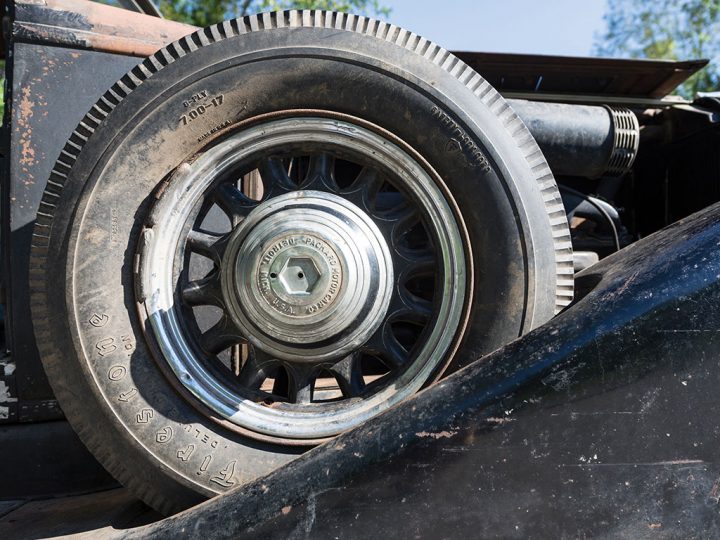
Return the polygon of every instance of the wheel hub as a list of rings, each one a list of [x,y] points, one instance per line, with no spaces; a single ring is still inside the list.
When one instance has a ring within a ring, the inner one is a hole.
[[[270,306],[281,314],[297,319],[299,323],[307,317],[330,307],[337,297],[342,285],[343,267],[337,252],[324,241],[311,233],[285,235],[273,242],[273,246],[261,258],[257,267],[255,284]],[[242,281],[241,275],[237,275],[238,281]],[[241,247],[240,256],[244,255]]]
[[[383,320],[392,295],[393,268],[389,248],[377,225],[359,208],[342,197],[319,191],[297,191],[271,199],[261,204],[233,231],[222,265],[222,287],[224,296],[234,322],[250,336],[254,345],[278,357],[297,362],[322,362],[342,356],[369,337]]]
[[[411,149],[378,128],[361,125],[359,119],[302,116],[261,121],[222,140],[190,163],[181,165],[151,212],[155,226],[144,233],[138,278],[149,337],[157,344],[160,360],[167,363],[181,385],[215,417],[223,419],[246,435],[289,445],[331,436],[358,425],[420,389],[433,375],[457,342],[465,311],[466,283],[472,282],[465,263],[465,246],[456,216],[441,187],[441,177],[422,166]],[[255,200],[238,188],[238,179],[257,174],[262,182],[263,201]],[[218,210],[228,220],[214,226],[209,216]]]

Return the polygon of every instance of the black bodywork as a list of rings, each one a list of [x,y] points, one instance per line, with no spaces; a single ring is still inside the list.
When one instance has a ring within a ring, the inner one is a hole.
[[[468,367],[390,412],[316,450],[272,476],[141,533],[175,535],[179,527],[196,527],[232,536],[251,526],[252,535],[285,537],[294,530],[318,537],[364,537],[390,530],[431,538],[467,535],[584,537],[602,535],[711,537],[719,534],[720,469],[714,444],[720,428],[714,414],[720,371],[717,360],[720,305],[720,207],[713,207],[642,242],[636,241],[720,200],[720,102],[708,97],[691,103],[666,96],[706,62],[648,62],[458,52],[458,56],[482,74],[508,98],[564,103],[622,105],[633,110],[641,122],[640,152],[632,170],[621,178],[558,177],[573,227],[573,247],[606,256],[629,246],[581,274],[577,282],[580,299],[552,322],[479,362],[463,358]],[[49,171],[76,123],[106,89],[153,49],[183,34],[184,28],[150,18],[135,28],[81,12],[83,1],[9,2],[4,5],[6,104],[2,136],[1,247],[5,353],[0,362],[0,425],[62,419],[40,363],[29,310],[28,255],[34,220]],[[613,225],[587,201],[588,194],[608,205]]]
[[[613,255],[577,276],[580,299],[552,321],[480,361],[468,357],[468,366],[369,422],[308,453],[274,473],[186,512],[135,532],[128,537],[174,538],[178,531],[201,531],[210,538],[379,538],[389,531],[402,538],[717,538],[720,534],[720,453],[717,447],[720,425],[717,407],[720,367],[720,205],[715,205]]]

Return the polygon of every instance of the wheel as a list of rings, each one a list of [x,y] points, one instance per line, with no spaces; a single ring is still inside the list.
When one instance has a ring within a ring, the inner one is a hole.
[[[551,173],[528,131],[496,91],[468,67],[438,46],[392,25],[340,13],[289,11],[229,21],[195,33],[157,52],[114,85],[78,125],[54,168],[38,214],[32,251],[31,281],[35,332],[47,373],[69,421],[107,469],[157,510],[172,512],[272,471],[311,447],[384,411],[442,375],[502,345],[548,319],[572,297],[572,255],[564,211]]]

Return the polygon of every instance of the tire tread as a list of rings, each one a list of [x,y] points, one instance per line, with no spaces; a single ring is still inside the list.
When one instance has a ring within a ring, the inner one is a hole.
[[[51,237],[56,202],[61,194],[69,173],[84,145],[115,107],[134,90],[159,71],[194,50],[244,33],[287,27],[311,27],[330,28],[359,33],[390,42],[426,58],[451,74],[479,98],[483,104],[500,115],[508,132],[522,151],[540,189],[552,230],[556,267],[556,313],[570,303],[573,296],[573,268],[569,229],[564,211],[559,210],[560,197],[559,192],[540,150],[521,120],[493,87],[471,68],[447,50],[422,37],[398,27],[375,19],[350,14],[315,10],[290,10],[277,13],[264,13],[226,21],[192,33],[162,48],[136,66],[109,89],[80,121],[61,152],[50,175],[41,203],[38,221],[32,235],[30,261],[30,290],[34,329],[41,358],[51,380],[62,376],[62,349],[53,339],[51,316],[47,311],[49,279],[47,274],[48,246]],[[177,509],[173,501],[135,477],[113,453],[111,447],[83,422],[80,404],[67,398],[63,403],[65,414],[84,443],[112,475],[152,507],[166,513]]]

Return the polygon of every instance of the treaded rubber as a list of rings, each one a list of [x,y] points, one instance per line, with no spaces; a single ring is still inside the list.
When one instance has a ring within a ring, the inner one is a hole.
[[[53,341],[48,310],[47,267],[48,249],[56,206],[68,176],[84,145],[103,121],[120,102],[145,81],[174,61],[200,48],[225,39],[252,32],[287,27],[328,28],[358,33],[389,42],[415,53],[442,68],[462,83],[501,120],[531,168],[540,189],[552,231],[556,268],[555,313],[573,301],[573,266],[571,240],[564,208],[553,176],[536,142],[524,124],[498,92],[471,68],[448,51],[418,35],[394,25],[370,18],[350,14],[315,10],[294,10],[258,14],[223,22],[197,31],[170,44],[144,60],[119,80],[103,95],[78,124],[58,157],[50,176],[40,204],[32,237],[29,278],[34,329],[39,351],[50,380],[60,375],[62,360],[61,347]],[[63,400],[64,412],[82,440],[109,472],[151,506],[167,513],[175,509],[173,503],[128,472],[119,458],[94,432],[84,425],[77,400]]]

